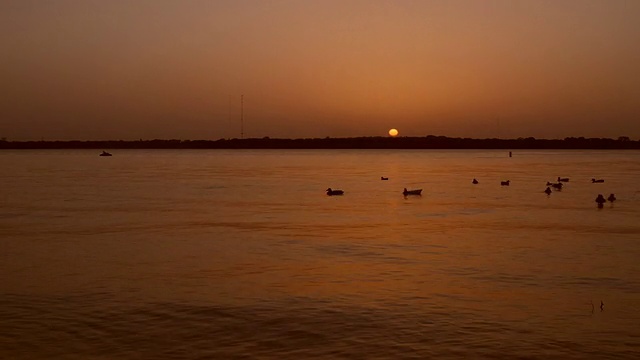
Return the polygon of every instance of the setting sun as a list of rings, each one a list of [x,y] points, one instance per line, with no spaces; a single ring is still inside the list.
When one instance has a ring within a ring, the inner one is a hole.
[[[397,129],[392,129],[394,128],[390,129],[388,133],[389,133],[390,136],[394,137],[398,135],[399,133]]]

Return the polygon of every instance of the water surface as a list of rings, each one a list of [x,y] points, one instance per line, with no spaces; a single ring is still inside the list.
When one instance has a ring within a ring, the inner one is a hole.
[[[0,358],[86,359],[193,358],[240,359],[326,358],[343,359],[516,358],[548,359],[639,358],[640,349],[640,151],[518,151],[509,159],[506,151],[367,150],[213,150],[119,150],[106,159],[93,150],[66,151],[0,151],[0,303]],[[545,183],[559,176],[571,178],[563,191],[545,195]],[[615,193],[619,201],[597,210],[594,200],[597,194]],[[423,188],[422,197],[402,197],[402,188]],[[328,186],[345,190],[345,196],[329,197],[323,193]],[[591,184],[592,177],[606,179],[604,184]],[[501,187],[499,181],[510,179],[511,187]]]

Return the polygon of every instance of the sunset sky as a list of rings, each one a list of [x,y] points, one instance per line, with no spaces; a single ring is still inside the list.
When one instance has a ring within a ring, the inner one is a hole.
[[[640,136],[640,0],[606,0],[403,1],[359,0],[107,0],[2,0],[0,4],[0,136],[11,140],[130,139],[144,138],[214,139],[240,137],[240,95],[244,93],[245,137],[310,137],[385,136],[390,128],[397,128],[401,136],[532,137],[543,138]]]

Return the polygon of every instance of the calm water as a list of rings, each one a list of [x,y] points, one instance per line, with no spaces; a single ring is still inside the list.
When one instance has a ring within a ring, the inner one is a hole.
[[[112,158],[97,157],[98,151],[1,151],[0,159],[0,358],[15,359],[424,359],[428,358],[633,359],[640,357],[640,152],[594,151],[518,151],[509,159],[506,151],[160,151],[115,151]],[[563,191],[544,195],[545,182],[560,176],[572,178]],[[619,201],[597,210],[594,200],[597,194],[615,193]],[[403,198],[402,188],[424,188],[423,196]],[[327,197],[323,191],[328,187],[346,190],[343,197]],[[591,177],[606,178],[605,184],[591,184]],[[500,187],[500,180],[511,179],[511,187]]]

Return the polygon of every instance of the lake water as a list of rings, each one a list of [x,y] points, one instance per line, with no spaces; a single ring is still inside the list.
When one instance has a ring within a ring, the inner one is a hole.
[[[111,157],[98,157],[98,150],[66,151],[1,151],[0,161],[0,358],[13,359],[422,359],[495,358],[514,359],[636,359],[640,357],[640,151],[518,151],[509,159],[506,151],[362,150],[249,151],[119,150]],[[545,184],[559,176],[571,178],[562,191],[544,195]],[[619,200],[598,210],[594,198],[614,192]],[[424,189],[421,197],[402,197],[403,187]],[[327,187],[344,189],[345,196],[325,196]],[[592,177],[606,179],[604,184],[591,184]],[[511,187],[501,187],[499,181],[510,179]]]

